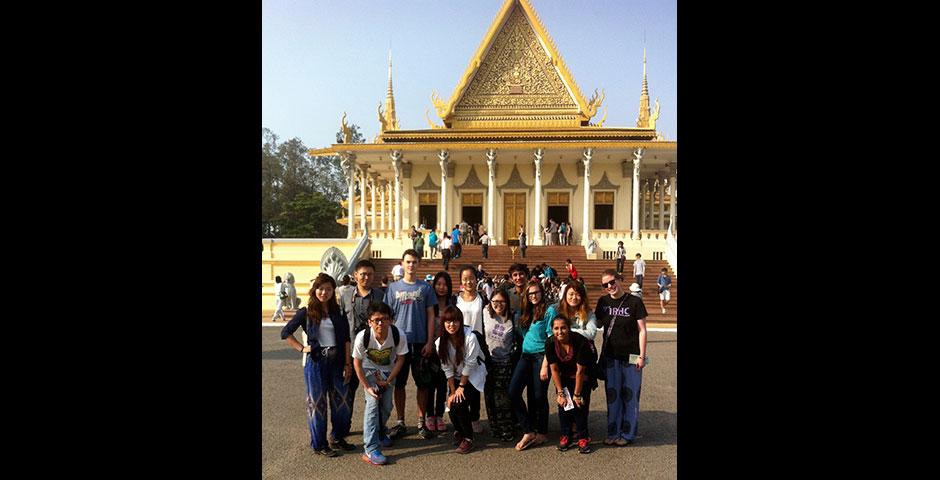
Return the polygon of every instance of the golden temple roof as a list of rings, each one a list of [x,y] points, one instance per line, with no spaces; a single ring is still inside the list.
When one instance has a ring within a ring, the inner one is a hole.
[[[554,43],[532,7],[527,0],[506,0],[474,55],[449,100],[445,104],[436,93],[431,95],[435,109],[447,128],[540,127],[569,127],[586,126],[603,101],[603,96],[594,95],[589,101],[585,99]]]

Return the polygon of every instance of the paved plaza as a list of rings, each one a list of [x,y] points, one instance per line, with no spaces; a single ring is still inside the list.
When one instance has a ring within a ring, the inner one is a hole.
[[[415,387],[410,377],[407,389],[406,423],[410,433],[382,452],[389,457],[390,463],[383,467],[369,465],[361,461],[363,393],[359,388],[353,414],[351,434],[346,440],[360,448],[335,458],[316,456],[309,446],[309,434],[304,409],[304,386],[300,355],[279,338],[280,327],[262,327],[262,471],[264,479],[351,478],[459,478],[488,479],[518,478],[667,479],[677,478],[677,371],[676,360],[677,334],[669,332],[649,332],[647,353],[651,360],[645,371],[640,406],[639,437],[635,444],[625,447],[609,447],[602,444],[606,427],[606,402],[602,384],[592,394],[589,426],[595,451],[587,455],[579,454],[576,448],[563,452],[556,451],[559,429],[557,407],[550,404],[549,443],[521,452],[514,451],[514,443],[498,442],[488,436],[488,429],[478,436],[474,451],[466,455],[454,454],[449,435],[453,430],[448,416],[448,436],[425,440],[416,435]],[[487,427],[485,407],[481,405],[481,422]],[[555,387],[549,386],[550,399]],[[602,331],[597,336],[599,345]]]

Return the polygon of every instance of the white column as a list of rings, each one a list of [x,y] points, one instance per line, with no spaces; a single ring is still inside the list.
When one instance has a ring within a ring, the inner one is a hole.
[[[366,178],[369,165],[367,164],[362,164],[359,169],[360,185],[360,229],[365,236],[366,228]]]
[[[441,172],[441,188],[439,205],[440,211],[440,224],[443,232],[449,231],[447,220],[447,204],[446,200],[447,196],[447,170],[449,163],[449,154],[447,150],[441,149],[438,155]]]
[[[488,171],[488,208],[486,229],[491,238],[495,236],[496,232],[494,221],[495,197],[495,176],[496,154],[494,149],[488,149],[486,152]],[[491,242],[495,244],[495,241]]]
[[[593,148],[589,148],[584,151],[582,160],[584,168],[583,205],[581,235],[581,244],[586,247],[590,241],[590,231],[589,224],[591,198],[590,177],[590,170],[592,158],[594,152]]]
[[[346,155],[341,154],[341,167],[346,178],[348,188],[347,211],[347,238],[354,238],[354,202],[355,190],[354,181],[355,155],[351,153],[344,154]]]
[[[666,187],[664,178],[662,181],[659,181],[659,215],[658,230],[665,230],[665,187]]]
[[[395,198],[393,230],[394,230],[394,239],[401,239],[401,163],[402,155],[399,150],[396,150],[391,153],[391,160],[395,175],[394,194]]]
[[[384,180],[378,183],[380,202],[380,210],[381,214],[380,223],[380,229],[384,230],[387,228],[386,223],[385,198],[386,188]]]
[[[647,203],[648,207],[648,218],[646,228],[650,230],[654,228],[653,216],[654,208],[654,188],[651,184],[650,180],[648,178],[646,181],[647,188],[646,189],[649,193],[649,200]]]
[[[392,223],[393,219],[392,208],[392,185],[390,181],[385,181],[385,196],[387,199],[387,203],[385,207],[387,216],[385,223],[385,228],[388,232],[392,232]]]
[[[544,150],[540,148],[534,152],[535,180],[534,219],[533,223],[534,235],[531,236],[532,241],[532,245],[545,245],[544,237],[544,233],[541,214],[541,168],[544,155]]]
[[[376,192],[377,172],[372,172],[370,175],[370,184],[371,206],[371,222],[370,227],[373,232],[377,229]]]
[[[639,176],[641,161],[643,154],[643,148],[639,148],[634,152],[633,167],[633,176],[632,215],[631,238],[634,240],[640,240],[640,181]]]

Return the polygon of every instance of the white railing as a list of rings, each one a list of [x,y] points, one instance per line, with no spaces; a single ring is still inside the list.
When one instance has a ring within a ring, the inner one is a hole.
[[[673,226],[671,221],[670,226],[666,233],[666,259],[673,271],[674,275],[678,276],[677,263],[677,242],[676,237],[673,233]]]
[[[340,275],[353,275],[356,263],[362,258],[367,246],[369,246],[371,242],[369,236],[368,225],[365,232],[353,253],[349,259],[348,265],[345,271]]]

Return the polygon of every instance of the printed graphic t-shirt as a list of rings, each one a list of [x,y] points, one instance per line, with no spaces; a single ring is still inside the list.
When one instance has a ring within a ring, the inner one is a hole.
[[[437,305],[437,298],[431,286],[426,281],[420,281],[410,284],[403,279],[390,284],[386,293],[384,303],[390,306],[395,313],[394,322],[406,336],[409,343],[425,343],[427,339],[427,307]]]
[[[397,350],[394,345],[394,335],[390,329],[383,344],[379,344],[374,333],[370,331],[370,339],[368,348],[363,348],[363,336],[366,331],[361,331],[356,337],[353,347],[352,356],[362,361],[363,369],[377,369],[381,371],[386,375],[390,373],[398,356],[402,356],[407,354],[409,350],[408,344],[405,340],[402,332],[401,337]],[[393,324],[390,328],[397,328]]]

